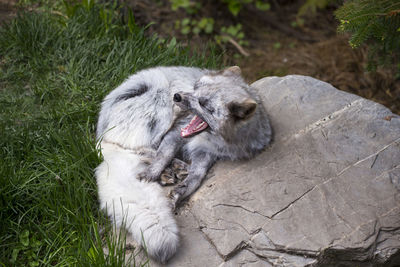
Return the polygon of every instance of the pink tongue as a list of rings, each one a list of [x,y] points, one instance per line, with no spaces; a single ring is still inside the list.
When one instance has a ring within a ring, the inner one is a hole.
[[[198,133],[202,131],[208,127],[208,124],[199,117],[196,115],[195,115],[190,122],[186,127],[181,129],[181,136],[184,137],[188,137],[196,133]]]

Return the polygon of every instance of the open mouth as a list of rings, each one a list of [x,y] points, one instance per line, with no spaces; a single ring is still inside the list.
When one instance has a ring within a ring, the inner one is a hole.
[[[181,129],[181,136],[184,137],[189,137],[193,135],[201,132],[207,128],[208,126],[208,124],[199,117],[200,116],[195,115],[187,126]]]

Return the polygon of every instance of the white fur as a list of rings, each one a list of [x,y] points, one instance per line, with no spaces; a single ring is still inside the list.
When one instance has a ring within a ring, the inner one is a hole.
[[[213,83],[214,82],[214,78],[210,76],[206,75],[202,77],[199,81],[200,83],[209,84]]]
[[[102,103],[97,130],[97,138],[101,141],[100,145],[104,160],[96,169],[95,173],[97,181],[100,204],[101,208],[105,210],[117,227],[124,226],[136,242],[146,247],[149,255],[161,262],[166,262],[177,250],[179,243],[178,229],[171,210],[170,202],[164,194],[159,184],[140,181],[136,176],[145,170],[146,166],[142,160],[148,156],[137,153],[154,149],[173,124],[177,110],[172,100],[173,96],[176,92],[193,90],[193,84],[204,72],[195,68],[175,67],[161,67],[141,71],[131,76],[118,87],[108,94]],[[139,97],[134,97],[121,101],[117,101],[119,97],[144,84],[147,85],[147,91]],[[148,124],[152,117],[157,121],[157,129],[152,134],[149,130]]]
[[[174,254],[177,249],[179,243],[178,228],[171,212],[171,208],[168,201],[164,195],[162,190],[158,184],[141,181],[135,177],[138,173],[144,170],[145,166],[142,162],[140,156],[136,154],[112,144],[102,142],[101,147],[104,156],[104,160],[96,169],[96,174],[101,208],[107,211],[107,213],[118,227],[124,226],[132,236],[136,242],[147,248],[149,254],[164,263],[167,259],[161,251],[167,249]]]

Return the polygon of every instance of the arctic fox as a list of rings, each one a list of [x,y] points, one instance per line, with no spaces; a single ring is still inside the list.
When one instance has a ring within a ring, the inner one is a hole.
[[[146,246],[148,254],[158,261],[164,263],[176,252],[179,242],[178,229],[171,210],[176,205],[191,194],[198,188],[210,167],[218,160],[248,159],[260,152],[271,141],[271,128],[265,111],[256,92],[242,79],[239,67],[235,66],[219,71],[187,67],[157,67],[137,72],[106,96],[102,104],[97,127],[97,134],[104,160],[96,169],[96,175],[101,208],[105,210],[119,228],[123,223],[136,242]],[[187,178],[178,184],[170,193],[171,200],[166,197],[157,181],[166,167],[176,155],[190,163]]]

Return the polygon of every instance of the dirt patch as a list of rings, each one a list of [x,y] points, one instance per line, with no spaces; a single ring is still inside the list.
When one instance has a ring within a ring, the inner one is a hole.
[[[333,13],[337,6],[329,7],[305,18],[305,24],[301,27],[291,27],[292,22],[296,20],[297,11],[302,1],[288,1],[270,1],[277,3],[270,11],[264,13],[249,9],[244,9],[237,18],[232,17],[224,6],[218,6],[215,2],[203,1],[203,8],[197,16],[212,17],[216,19],[216,27],[241,22],[249,45],[242,47],[249,55],[237,57],[240,52],[235,45],[227,44],[223,62],[227,65],[239,65],[242,69],[244,75],[250,82],[266,76],[282,76],[290,74],[308,75],[330,83],[337,88],[356,94],[383,104],[400,115],[400,81],[395,79],[394,70],[380,69],[375,73],[368,73],[365,69],[367,62],[367,48],[352,49],[348,43],[348,36],[336,33],[337,23]],[[126,1],[133,10],[137,22],[142,25],[147,25],[152,22],[156,23],[149,27],[149,33],[156,33],[160,36],[166,38],[173,35],[180,41],[192,47],[201,47],[209,41],[209,36],[200,35],[190,36],[181,34],[175,27],[175,20],[188,16],[182,11],[173,12],[170,8],[170,2],[166,0],[154,1],[146,0]]]
[[[17,0],[0,0],[0,25],[7,21],[16,16],[17,9],[16,8]]]

